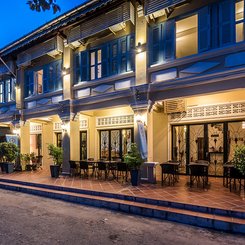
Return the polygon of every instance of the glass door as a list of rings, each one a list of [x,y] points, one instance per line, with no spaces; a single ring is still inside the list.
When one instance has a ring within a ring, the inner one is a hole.
[[[227,155],[228,153],[227,159],[228,161],[232,161],[233,157],[234,157],[235,149],[238,146],[245,145],[245,128],[242,127],[243,123],[241,122],[230,122],[229,124],[228,122],[227,139],[227,144],[228,142],[227,151]]]
[[[86,160],[87,158],[87,131],[81,131],[80,134],[80,160]]]
[[[186,139],[187,141],[186,135],[187,127],[185,126],[173,126],[172,130],[172,160],[181,162],[180,163],[180,173],[186,173]]]
[[[210,163],[209,170],[209,175],[220,176],[224,175],[223,174],[224,153],[224,124],[222,123],[210,123],[212,124],[208,124],[208,159]]]
[[[121,129],[101,130],[100,133],[100,158],[110,159],[112,160],[115,158],[121,158],[127,153],[130,146],[131,142],[133,142],[133,129],[131,128],[129,129]]]

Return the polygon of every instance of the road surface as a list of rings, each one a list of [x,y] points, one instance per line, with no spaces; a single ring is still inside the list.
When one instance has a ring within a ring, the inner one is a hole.
[[[188,244],[203,244],[207,245],[218,244],[227,244],[231,245],[240,244],[245,245],[245,236],[223,233],[170,222],[119,213],[97,208],[89,207],[20,193],[7,191],[0,189],[0,245],[31,244],[33,245],[46,244],[54,245],[59,244],[69,244],[73,245],[80,244],[97,244],[95,245],[103,244],[107,245],[112,244],[120,244],[133,245],[138,244],[142,245],[147,244],[151,245],[160,244],[175,245],[179,244],[183,245]]]

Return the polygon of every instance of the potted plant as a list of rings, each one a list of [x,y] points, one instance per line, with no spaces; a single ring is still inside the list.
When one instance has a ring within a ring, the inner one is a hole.
[[[2,169],[2,171],[8,173],[12,173],[14,170],[14,164],[13,162],[18,156],[19,149],[18,148],[14,143],[8,142],[3,142],[1,143],[0,144],[0,157],[2,164],[1,163]]]
[[[138,185],[138,181],[139,171],[140,167],[143,162],[143,160],[139,151],[136,143],[133,143],[132,142],[130,151],[124,156],[124,161],[127,165],[130,170],[131,176],[131,182],[133,186],[137,186]]]
[[[31,171],[30,159],[31,161],[30,154],[28,153],[23,153],[25,154],[21,154],[21,157],[22,169],[29,171]]]
[[[59,178],[60,167],[62,163],[63,157],[63,152],[61,147],[58,147],[53,144],[49,144],[48,147],[49,154],[53,160],[53,164],[51,166],[50,164],[51,177]]]
[[[245,145],[240,145],[242,146],[237,146],[235,150],[234,157],[233,161],[236,169],[238,169],[240,173],[244,176],[245,176]]]

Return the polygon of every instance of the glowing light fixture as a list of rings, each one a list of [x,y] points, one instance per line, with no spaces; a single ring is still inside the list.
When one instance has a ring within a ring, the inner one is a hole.
[[[65,66],[62,70],[62,75],[64,76],[70,74],[70,68],[65,68]]]
[[[136,53],[138,54],[143,52],[146,51],[146,44],[142,44],[141,42],[138,42],[138,45],[136,47]]]
[[[242,124],[242,129],[245,129],[245,121],[243,121]]]

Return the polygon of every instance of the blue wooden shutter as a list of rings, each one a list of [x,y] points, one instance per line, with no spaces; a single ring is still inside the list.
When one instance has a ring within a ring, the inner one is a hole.
[[[74,84],[76,84],[80,82],[81,80],[81,62],[80,53],[75,53],[74,58],[74,68],[75,66],[74,75]]]
[[[127,55],[128,53],[127,58],[127,71],[131,71],[134,70],[135,64],[135,51],[134,53],[135,47],[135,40],[134,36],[130,35],[128,36],[127,37]]]
[[[165,44],[164,51],[164,58],[165,60],[174,59],[175,55],[175,22],[174,20],[170,20],[165,22],[163,35],[164,41],[164,46]]]
[[[10,81],[11,85],[10,83],[11,89],[11,100],[14,101],[15,99],[15,91],[16,79],[12,78],[11,79],[11,83]]]
[[[48,65],[48,90],[50,91],[54,91],[54,75],[55,71],[54,68],[55,70],[53,63],[52,63]]]
[[[128,51],[127,44],[127,37],[124,37],[119,40],[119,73],[123,73],[127,71],[127,62],[128,58],[127,57],[128,53],[127,49]]]
[[[235,12],[234,8],[235,4],[233,0],[225,0],[219,4],[219,19],[220,33],[219,31],[220,37],[220,45],[222,46],[234,43],[235,39]]]
[[[102,61],[102,77],[106,77],[108,74],[108,57],[109,57],[108,53],[109,49],[108,51],[108,45],[106,44],[104,45],[103,45],[101,49]]]
[[[199,10],[198,15],[198,48],[199,52],[208,51],[206,50],[210,49],[210,15],[209,6],[207,6]]]
[[[49,92],[49,65],[45,65],[43,68],[43,93],[45,93]]]
[[[118,69],[119,65],[118,66],[119,60],[118,62],[119,57],[118,44],[118,40],[117,40],[110,42],[110,50],[109,48],[110,55],[109,62],[110,66],[109,64],[110,70],[110,75],[114,75],[118,73]]]
[[[27,97],[31,95],[33,95],[34,91],[34,80],[33,71],[31,70],[27,70],[25,73],[25,82],[24,86],[25,90],[25,97]]]
[[[55,62],[55,74],[54,72],[56,84],[55,85],[55,90],[59,90],[63,88],[62,70],[62,60],[59,60]]]
[[[81,81],[88,81],[89,79],[88,80],[89,76],[89,55],[88,51],[83,51],[80,53],[81,57]]]
[[[210,5],[210,28],[211,26],[210,35],[210,47],[213,48],[217,48],[219,45],[219,10],[218,5],[217,3]]]
[[[151,48],[152,46],[151,53],[151,59],[150,57],[151,62],[149,63],[154,64],[160,63],[160,62],[162,58],[162,51],[161,47],[162,37],[162,26],[161,24],[153,27],[152,28],[150,33],[151,41]]]

